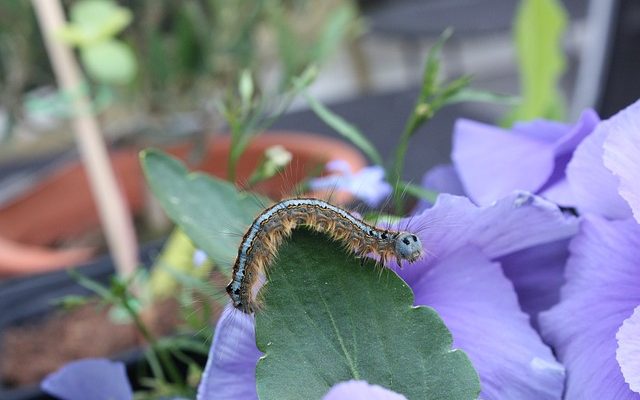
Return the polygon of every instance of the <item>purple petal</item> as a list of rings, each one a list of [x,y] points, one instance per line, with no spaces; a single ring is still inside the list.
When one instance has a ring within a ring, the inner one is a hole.
[[[335,384],[323,398],[323,400],[406,400],[405,396],[396,393],[392,391],[377,385],[371,385],[364,381],[353,380]]]
[[[42,390],[51,395],[64,400],[84,400],[88,399],[103,400],[126,400],[133,399],[133,393],[126,372],[124,364],[120,362],[113,362],[107,359],[84,359],[78,361],[70,362],[59,370],[47,376],[41,383]]]
[[[255,329],[253,316],[245,314],[229,306],[223,312],[218,322],[206,367],[198,389],[197,400],[257,400],[255,372],[257,361],[263,355],[257,348],[255,342]]]
[[[534,193],[543,191],[546,198],[564,205],[574,205],[573,195],[565,183],[565,169],[573,151],[580,142],[591,133],[599,121],[598,115],[591,109],[584,111],[577,122],[572,125],[551,121],[539,120],[515,124],[511,131],[467,120],[461,120],[456,123],[452,157],[461,180],[470,197],[479,204],[487,204],[506,195],[514,190],[526,190]]]
[[[397,223],[391,228],[415,232],[420,237],[428,260],[436,260],[461,247],[472,245],[481,249],[491,260],[533,246],[569,238],[577,232],[577,219],[562,213],[556,205],[541,198],[524,192],[516,192],[487,207],[479,207],[470,202],[468,198],[443,194],[439,196],[434,207]],[[423,273],[419,268],[409,265],[398,272],[410,286],[416,276]]]
[[[607,125],[609,134],[604,143],[604,164],[619,180],[618,193],[627,201],[633,212],[635,218],[640,224],[640,100],[614,116]]]
[[[469,197],[479,204],[485,205],[505,196],[517,189],[526,191],[535,192],[543,186],[551,175],[554,169],[555,150],[553,143],[538,140],[522,135],[517,135],[497,127],[463,119],[455,122],[452,158],[461,181]]]
[[[339,171],[343,173],[342,175],[332,175],[309,180],[309,188],[314,191],[327,189],[345,191],[350,193],[372,207],[379,205],[384,199],[388,197],[392,190],[391,185],[384,180],[384,169],[379,166],[373,166],[364,168],[354,174],[349,171],[344,171],[344,167],[339,159],[328,164],[328,168],[333,163],[331,171]]]
[[[440,193],[444,193],[458,195],[465,195],[463,186],[458,177],[454,167],[450,164],[440,164],[429,170],[424,176],[422,180],[422,186],[427,189]],[[413,210],[413,213],[419,213],[434,205],[426,200],[421,199]]]
[[[564,369],[555,360],[550,350],[541,340],[529,323],[529,317],[520,310],[512,284],[504,275],[499,263],[490,261],[480,250],[471,246],[467,246],[438,260],[412,287],[415,294],[415,303],[431,306],[439,313],[453,334],[454,346],[467,352],[480,376],[482,390],[481,397],[486,400],[496,399],[519,399],[523,400],[560,399],[563,391]]]
[[[556,242],[539,245],[515,252],[498,259],[502,265],[505,274],[514,285],[521,308],[530,315],[533,327],[537,327],[537,315],[542,311],[549,309],[559,301],[561,287],[564,282],[564,269],[569,253],[568,246],[569,240],[562,240]]]
[[[517,122],[513,125],[512,130],[509,134],[514,135],[522,135],[529,138],[548,143],[554,144],[571,130],[571,125],[562,122],[540,119],[522,122]]]
[[[626,320],[617,332],[616,337],[618,344],[616,355],[617,360],[625,380],[629,385],[630,389],[637,393],[640,393],[640,305],[634,311],[632,316]]]
[[[336,159],[328,162],[325,166],[326,171],[333,173],[339,173],[343,175],[350,175],[352,171],[351,170],[351,165],[347,161],[340,159]]]
[[[550,310],[540,314],[539,321],[543,335],[555,348],[568,373],[566,399],[637,399],[637,395],[630,391],[622,376],[616,358],[616,332],[625,319],[629,317],[640,301],[640,227],[632,218],[625,221],[610,221],[594,216],[588,216],[582,221],[580,233],[570,242],[571,255],[566,267],[567,284],[561,290],[561,302]]]
[[[578,146],[567,168],[566,175],[575,199],[578,210],[582,213],[592,213],[614,219],[624,219],[632,215],[628,205],[618,192],[618,179],[605,167],[603,162],[604,150],[603,146],[612,129],[616,129],[619,123],[617,119],[624,111],[599,124],[593,133]]]
[[[371,207],[376,207],[392,193],[392,186],[384,180],[385,173],[383,168],[379,166],[373,166],[364,168],[354,175],[351,182],[351,191],[355,196],[363,201]]]
[[[441,164],[434,167],[427,172],[423,178],[421,185],[427,189],[442,193],[457,195],[465,195],[464,189],[460,181],[453,165],[449,164]]]
[[[558,155],[567,154],[567,153],[571,154],[584,139],[593,132],[593,131],[600,122],[600,119],[597,113],[592,109],[585,109],[582,113],[578,120],[568,133],[561,137],[555,144],[555,154]]]

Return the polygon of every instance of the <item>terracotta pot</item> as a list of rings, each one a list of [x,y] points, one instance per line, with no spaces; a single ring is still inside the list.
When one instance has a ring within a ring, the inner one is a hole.
[[[90,248],[76,248],[61,250],[53,248],[53,244],[99,229],[99,220],[83,167],[78,162],[60,170],[26,194],[0,209],[0,277],[23,275],[69,267],[86,261],[95,251]],[[332,159],[345,159],[356,171],[365,165],[365,158],[352,146],[338,140],[306,133],[278,132],[256,137],[238,162],[238,184],[246,182],[267,148],[274,145],[282,145],[294,155],[291,164],[284,172],[256,186],[256,190],[273,198],[279,198],[320,165]],[[112,164],[131,211],[135,215],[140,215],[144,206],[146,185],[139,163],[138,150],[117,150],[111,154]],[[226,136],[216,136],[209,142],[204,160],[194,168],[220,177],[226,177],[230,138]],[[168,148],[170,153],[184,159],[189,151],[190,145]],[[346,199],[339,196],[338,201]]]

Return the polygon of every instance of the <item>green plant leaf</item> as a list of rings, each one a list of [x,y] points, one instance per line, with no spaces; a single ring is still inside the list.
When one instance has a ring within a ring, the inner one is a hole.
[[[141,152],[141,161],[148,184],[168,215],[192,240],[196,246],[205,251],[220,270],[229,275],[243,234],[260,211],[268,204],[269,200],[252,193],[238,192],[233,184],[199,173],[190,173],[181,162],[158,150],[149,149]]]
[[[71,24],[66,25],[59,33],[60,37],[68,43],[82,47],[92,45],[111,38],[117,34],[132,22],[132,15],[131,11],[124,7],[119,6],[117,3],[107,0],[85,0],[77,2],[72,6],[70,16]]]
[[[407,193],[416,197],[427,201],[433,204],[437,200],[438,192],[432,191],[411,183],[401,181],[399,184],[399,189]]]
[[[361,266],[358,260],[324,236],[306,231],[296,231],[290,241],[280,247],[278,259],[269,273],[269,281],[258,295],[263,296],[265,308],[256,314],[256,343],[265,354],[258,362],[256,374],[258,395],[262,400],[319,399],[335,384],[352,379],[359,379],[388,388],[404,395],[409,399],[476,399],[480,390],[479,379],[466,354],[459,350],[451,350],[452,337],[435,311],[427,307],[414,307],[412,290],[393,271],[377,268],[371,260]]]
[[[375,165],[383,165],[382,157],[368,139],[353,125],[349,123],[341,117],[330,110],[306,92],[303,93],[313,111],[322,121],[351,142],[364,152]]]
[[[453,35],[453,28],[447,28],[442,33],[434,45],[429,50],[425,64],[422,80],[421,91],[419,97],[418,103],[426,101],[438,88],[438,83],[442,49],[446,41]]]
[[[83,63],[91,77],[102,83],[111,84],[128,84],[134,79],[137,69],[135,55],[129,46],[123,42],[116,40],[107,40],[90,46],[82,47],[80,53]]]
[[[305,61],[320,64],[330,56],[347,36],[350,27],[356,19],[356,12],[351,4],[346,3],[339,7],[329,15],[327,20],[320,34],[318,39],[312,48],[310,60]]]
[[[515,38],[521,82],[522,102],[507,119],[507,123],[538,118],[564,119],[564,102],[558,87],[560,78],[565,69],[566,59],[562,46],[562,39],[567,23],[567,16],[559,0],[522,0],[516,16],[515,27]]]
[[[464,102],[475,102],[490,103],[502,105],[507,105],[511,106],[516,105],[521,101],[520,97],[478,89],[468,88],[463,88],[456,93],[445,100],[444,104],[447,105]]]

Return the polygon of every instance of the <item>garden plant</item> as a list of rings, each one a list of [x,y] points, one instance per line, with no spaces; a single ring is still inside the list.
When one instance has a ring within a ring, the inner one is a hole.
[[[151,189],[167,214],[193,244],[187,253],[197,266],[185,272],[168,263],[157,265],[181,284],[176,295],[189,294],[183,304],[193,318],[209,303],[224,306],[212,332],[206,317],[191,326],[212,340],[204,369],[186,350],[203,351],[197,335],[160,340],[148,334],[150,375],[135,393],[121,363],[100,359],[79,360],[46,377],[41,387],[59,398],[72,400],[88,398],[309,399],[334,400],[356,398],[387,399],[629,399],[640,398],[639,317],[640,219],[640,100],[603,121],[594,110],[586,109],[575,122],[560,122],[564,112],[556,89],[564,61],[557,45],[565,20],[555,1],[523,1],[516,26],[523,94],[500,126],[462,119],[455,122],[451,163],[427,171],[419,184],[402,180],[405,153],[413,135],[443,107],[459,101],[515,101],[511,98],[468,89],[470,76],[443,82],[440,76],[440,52],[451,32],[444,32],[427,57],[419,94],[391,160],[385,161],[363,133],[308,94],[306,72],[291,81],[321,119],[363,151],[373,166],[352,172],[338,159],[325,165],[328,175],[310,177],[293,193],[282,193],[291,198],[310,190],[328,189],[329,193],[349,192],[364,205],[352,217],[390,231],[406,231],[417,236],[425,254],[414,263],[381,260],[369,254],[353,254],[328,236],[303,227],[281,244],[257,293],[263,307],[248,313],[230,306],[224,288],[235,273],[233,266],[244,235],[259,214],[280,199],[268,199],[236,185],[233,173],[225,180],[190,171],[184,164],[156,148],[143,151],[139,157]],[[107,288],[79,275],[78,280],[137,323],[142,333],[148,331],[140,317],[133,280],[116,280]],[[285,164],[266,156],[253,178],[254,183],[277,174]],[[250,93],[251,80],[242,78],[239,93]],[[543,56],[549,68],[533,68]]]

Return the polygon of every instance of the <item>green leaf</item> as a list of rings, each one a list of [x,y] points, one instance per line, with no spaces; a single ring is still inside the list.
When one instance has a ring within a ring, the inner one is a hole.
[[[459,91],[445,100],[444,104],[447,105],[464,102],[475,102],[490,103],[502,105],[516,105],[521,101],[520,97],[499,93],[489,91],[470,88],[464,88]]]
[[[423,73],[423,79],[418,102],[425,102],[438,88],[438,83],[440,67],[440,62],[442,49],[446,41],[450,38],[453,33],[453,28],[447,28],[440,36],[434,45],[429,50],[425,64],[425,69]]]
[[[321,63],[331,55],[344,39],[347,35],[349,28],[356,18],[356,14],[352,5],[347,3],[339,7],[330,14],[317,40],[312,49],[312,56],[305,62]]]
[[[126,44],[117,40],[108,40],[89,46],[81,48],[80,54],[84,65],[90,76],[100,82],[108,84],[129,84],[134,78],[137,70],[137,66],[135,56],[131,48]]]
[[[361,266],[358,260],[324,236],[305,231],[297,231],[291,240],[280,247],[278,259],[269,273],[269,281],[261,291],[265,306],[264,311],[256,313],[256,340],[258,348],[266,354],[258,362],[256,374],[258,395],[262,400],[319,399],[335,384],[352,379],[359,379],[388,388],[411,399],[476,399],[480,390],[479,379],[466,354],[459,350],[451,350],[452,337],[435,311],[427,307],[413,307],[413,292],[393,271],[377,268],[371,260]]]
[[[270,201],[253,193],[239,192],[231,183],[199,173],[190,173],[181,162],[160,151],[151,149],[141,152],[141,160],[148,184],[170,218],[190,237],[197,247],[205,251],[214,263],[229,276],[233,261],[235,260],[242,235],[257,215]]]
[[[522,102],[508,118],[509,122],[542,118],[562,119],[564,115],[564,103],[561,93],[558,88],[560,78],[565,69],[566,59],[562,46],[562,39],[567,23],[566,13],[558,0],[522,0],[517,14],[515,24],[515,37],[521,82]]]
[[[403,192],[405,192],[416,197],[427,201],[433,204],[436,201],[438,194],[437,192],[429,190],[417,185],[411,183],[405,182],[399,182],[399,189]]]
[[[382,157],[368,139],[353,125],[349,123],[341,117],[327,108],[306,92],[303,93],[313,111],[322,121],[351,142],[364,152],[375,165],[383,165]]]
[[[76,3],[71,7],[70,19],[72,23],[67,25],[58,33],[62,39],[71,44],[83,47],[95,44],[113,37],[126,27],[132,20],[132,12],[126,8],[119,6],[116,2],[105,0],[85,0]]]

